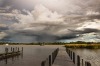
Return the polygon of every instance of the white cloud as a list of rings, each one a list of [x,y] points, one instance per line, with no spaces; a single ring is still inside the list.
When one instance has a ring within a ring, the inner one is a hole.
[[[86,28],[96,29],[100,30],[100,20],[96,19],[95,18],[94,22],[88,22],[88,21],[83,23],[83,25],[82,26],[77,28],[76,30],[84,30]]]
[[[35,34],[39,34],[38,37],[40,38],[44,38],[43,40],[46,40],[48,38],[53,38],[51,39],[55,40],[55,36],[59,37],[59,36],[63,39],[74,38],[76,38],[80,36],[80,34],[79,32],[81,32],[83,31],[84,34],[85,29],[89,28],[93,29],[97,29],[100,30],[100,20],[98,19],[99,14],[100,16],[99,9],[98,4],[97,4],[99,1],[95,0],[97,3],[95,3],[94,4],[94,0],[89,0],[90,1],[82,0],[17,0],[11,1],[13,0],[0,0],[0,4],[4,1],[4,3],[6,7],[0,7],[0,23],[3,23],[1,26],[0,24],[0,27],[6,27],[4,24],[6,24],[8,25],[9,29],[8,32],[6,29],[6,32],[10,37],[13,33],[14,38],[12,39],[20,41],[17,38],[20,33],[22,38],[28,37],[30,41],[32,39],[31,37]],[[93,21],[91,21],[95,18],[93,17],[98,18]],[[29,35],[27,36],[26,37],[26,32]],[[32,34],[32,36],[28,36],[31,34]],[[37,35],[35,39],[34,37],[34,41],[37,37]],[[80,39],[85,39],[81,37]],[[93,4],[92,5],[92,6],[89,5]],[[74,36],[72,36],[73,33]],[[16,36],[16,37],[14,36],[15,34]],[[92,17],[93,19],[90,18]],[[7,23],[12,23],[10,24]],[[0,28],[3,29],[5,28]],[[19,34],[16,34],[17,33]],[[45,34],[45,37],[44,36]],[[69,37],[66,37],[67,36]],[[70,37],[71,35],[71,38]]]
[[[7,33],[3,32],[0,32],[0,39],[2,39],[7,36]]]
[[[6,27],[8,26],[4,24],[0,24],[0,27]]]
[[[100,15],[100,13],[99,12],[91,11],[92,10],[88,11],[87,10],[86,15]]]
[[[100,39],[96,38],[97,34],[96,36],[97,33],[91,32],[93,33],[88,33],[81,35],[83,36],[76,39],[78,40],[90,42],[98,42],[99,40]]]
[[[11,26],[12,28],[18,30],[16,29],[27,30],[25,29],[30,30],[37,30],[42,29],[42,30],[46,28],[46,26],[49,27],[46,25],[44,24],[52,24],[50,25],[54,24],[52,25],[57,24],[64,22],[64,19],[62,15],[57,13],[58,12],[53,12],[47,8],[42,5],[37,5],[34,10],[30,12],[27,10],[22,10],[28,14],[22,14],[21,11],[17,10],[13,10],[12,13],[16,15],[15,16],[18,21],[18,23],[15,23]],[[36,27],[35,24],[38,24]]]

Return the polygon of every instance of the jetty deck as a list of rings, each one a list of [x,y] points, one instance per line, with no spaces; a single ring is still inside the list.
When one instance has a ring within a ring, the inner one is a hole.
[[[63,47],[59,47],[59,51],[57,56],[52,66],[75,66],[75,65],[68,55],[65,48]]]

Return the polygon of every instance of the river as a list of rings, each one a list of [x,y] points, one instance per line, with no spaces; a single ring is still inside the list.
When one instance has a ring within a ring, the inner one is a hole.
[[[76,55],[79,55],[81,59],[84,59],[84,61],[89,61],[90,62],[92,66],[100,66],[100,49],[70,49],[76,53]]]
[[[41,62],[47,58],[48,58],[48,57],[55,49],[59,47],[60,46],[46,46],[32,45],[18,45],[20,46],[16,45],[17,46],[0,46],[0,53],[3,53],[5,49],[3,48],[8,47],[10,49],[12,47],[20,47],[20,51],[22,46],[24,48],[23,53],[23,54],[17,57],[7,59],[7,61],[5,60],[1,60],[0,62],[0,66],[41,66]]]
[[[24,53],[19,56],[15,56],[17,57],[10,58],[6,60],[1,60],[0,62],[0,66],[41,66],[41,62],[47,58],[48,58],[49,55],[51,55],[51,53],[57,48],[62,46],[56,45],[52,45],[48,46],[50,45],[45,46],[33,45],[13,45],[15,46],[8,45],[10,46],[1,45],[0,48],[0,53],[4,53],[5,51],[5,49],[3,48],[8,47],[10,51],[11,46],[12,47],[19,47],[21,51],[22,46],[24,48],[23,52]],[[92,49],[94,50],[86,49],[70,49],[73,51],[82,58],[86,61],[88,61],[92,63],[92,66],[100,66],[100,49],[95,49],[97,50]]]

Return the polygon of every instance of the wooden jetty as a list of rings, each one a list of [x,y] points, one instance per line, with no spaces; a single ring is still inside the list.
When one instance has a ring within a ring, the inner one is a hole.
[[[59,47],[59,51],[57,56],[52,66],[75,66],[75,65],[69,56],[66,52],[66,49],[63,47]]]
[[[7,53],[0,54],[0,60],[2,60],[8,58],[15,56],[20,55],[20,51],[16,52],[10,52],[6,54]]]
[[[23,51],[23,47],[22,48],[21,52],[20,50],[19,52],[19,48],[12,48],[11,46],[11,52],[8,52],[8,48],[5,48],[5,53],[1,53],[0,56],[0,60],[6,59],[12,57],[20,55]],[[17,51],[14,50],[17,49]]]

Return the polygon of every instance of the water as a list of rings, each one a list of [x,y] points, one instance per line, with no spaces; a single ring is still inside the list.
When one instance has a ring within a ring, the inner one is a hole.
[[[26,45],[28,46],[24,45],[17,46],[19,45],[16,46],[8,46],[9,50],[10,48],[11,47],[20,47],[20,51],[22,46],[24,49],[23,54],[22,54],[19,56],[17,56],[13,58],[9,58],[8,60],[4,60],[0,61],[0,66],[41,66],[41,62],[47,58],[48,58],[48,56],[57,48],[61,46],[56,46],[58,45],[54,46],[56,45],[46,46],[32,45],[34,46],[30,45]],[[100,49],[95,50],[83,49],[70,49],[73,51],[78,55],[80,55],[80,57],[86,61],[88,61],[92,63],[92,66],[100,66]],[[2,46],[4,45],[0,46],[0,53],[3,53],[4,52],[4,48],[7,46]]]
[[[13,58],[8,58],[10,59],[0,61],[0,66],[41,66],[41,62],[47,58],[48,58],[48,57],[55,49],[59,47],[60,46],[40,46],[36,45],[38,46],[34,45],[35,46],[29,45],[25,46],[19,45],[21,46],[16,46],[21,48],[22,46],[24,48],[23,55],[18,56]],[[4,50],[5,46],[0,46],[0,53],[4,52]],[[8,48],[13,47],[17,47],[15,46],[8,46]]]
[[[100,66],[100,49],[70,49],[73,51],[78,55],[79,55],[81,59],[84,59],[84,61],[89,61],[92,65],[93,66]]]

